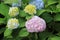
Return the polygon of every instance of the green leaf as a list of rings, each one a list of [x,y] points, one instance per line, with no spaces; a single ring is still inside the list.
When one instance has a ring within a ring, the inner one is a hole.
[[[53,27],[55,31],[56,30],[58,32],[60,32],[60,23],[56,23],[58,22],[54,23]]]
[[[45,12],[47,10],[43,10],[42,8],[42,10],[38,10],[36,14],[38,16],[39,16]]]
[[[54,35],[50,32],[46,31],[39,33],[39,36],[40,40],[45,40],[49,37]]]
[[[30,0],[22,0],[24,4],[25,3],[29,3]]]
[[[12,30],[7,28],[4,33],[4,37],[10,36],[12,32]]]
[[[9,8],[8,6],[2,3],[0,5],[0,13],[5,16],[8,16]]]
[[[24,27],[25,25],[26,20],[22,18],[19,18],[20,27]]]
[[[0,30],[0,34],[4,32],[5,30],[5,28],[1,28]]]
[[[52,37],[51,37],[47,40],[60,40],[60,37],[56,36]]]
[[[25,28],[21,29],[21,31],[19,33],[19,37],[25,37],[29,35],[29,32],[25,29],[27,28]]]
[[[5,18],[0,18],[0,24],[5,23]]]
[[[45,13],[40,16],[48,23],[52,21],[53,19],[50,14],[46,13]]]
[[[56,35],[60,36],[60,32],[56,34]]]
[[[26,18],[27,20],[31,19],[34,15],[27,15]]]
[[[58,13],[59,11],[60,13],[60,5],[59,3],[56,7],[58,8],[56,8]]]
[[[53,4],[57,3],[57,1],[55,0],[48,0],[47,3],[46,7],[47,7]]]
[[[7,38],[13,38],[11,34],[10,36],[7,36]]]
[[[4,0],[4,3],[8,4],[17,3],[19,1],[17,0]]]
[[[19,16],[22,17],[24,17],[28,14],[26,13],[22,10],[20,10]]]
[[[16,40],[13,38],[5,38],[2,40]]]
[[[52,13],[56,13],[57,12],[56,7],[56,5],[52,4],[54,5],[51,5],[46,8],[47,10],[48,13],[50,11]]]
[[[60,13],[59,13],[54,16],[54,21],[60,21]]]

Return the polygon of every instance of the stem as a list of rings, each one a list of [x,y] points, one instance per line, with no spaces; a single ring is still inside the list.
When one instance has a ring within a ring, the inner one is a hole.
[[[31,39],[30,35],[29,38],[28,36],[29,40],[31,40]]]
[[[28,36],[29,40],[32,40],[31,36],[33,36],[31,34]]]
[[[38,40],[38,37],[36,32],[35,35],[35,40]]]

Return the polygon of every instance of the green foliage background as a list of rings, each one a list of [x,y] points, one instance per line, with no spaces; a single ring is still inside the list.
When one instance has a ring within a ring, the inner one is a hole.
[[[19,7],[20,12],[18,16],[15,18],[18,18],[20,23],[20,25],[18,29],[12,30],[7,29],[5,25],[4,27],[0,26],[1,27],[0,30],[0,34],[4,33],[3,40],[60,40],[60,0],[44,0],[45,7],[43,8],[45,9],[37,10],[37,14],[36,15],[42,18],[46,21],[47,25],[47,27],[45,31],[43,32],[38,33],[34,34],[36,33],[31,33],[27,32],[26,28],[25,27],[26,18],[27,19],[31,18],[33,16],[26,14],[23,10],[24,8],[30,0],[22,0],[23,2],[21,7]],[[9,10],[9,7],[11,7],[11,4],[14,2],[18,3],[17,2],[17,0],[9,0],[11,1],[7,0],[3,0],[5,1],[1,1],[0,4],[0,15],[5,16],[3,18],[0,16],[0,25],[1,25],[3,25],[1,24],[6,25],[8,19],[11,18],[11,16],[10,18],[8,14]]]

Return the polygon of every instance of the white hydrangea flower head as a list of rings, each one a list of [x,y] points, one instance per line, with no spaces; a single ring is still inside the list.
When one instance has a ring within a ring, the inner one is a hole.
[[[9,12],[8,14],[12,17],[17,16],[19,13],[19,11],[18,7],[10,7]]]
[[[19,24],[19,23],[18,19],[14,18],[10,18],[12,19],[9,19],[7,25],[8,29],[14,29],[18,28]]]

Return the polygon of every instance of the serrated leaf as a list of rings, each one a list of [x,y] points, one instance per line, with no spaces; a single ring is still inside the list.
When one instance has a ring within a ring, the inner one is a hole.
[[[12,30],[7,28],[4,33],[4,37],[10,36],[12,32]]]
[[[29,35],[29,33],[26,28],[25,28],[21,29],[21,31],[19,33],[19,37],[25,37]]]

